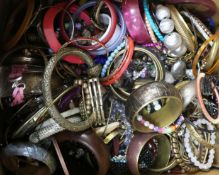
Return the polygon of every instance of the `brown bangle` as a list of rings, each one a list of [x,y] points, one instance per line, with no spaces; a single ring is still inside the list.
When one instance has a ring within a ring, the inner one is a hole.
[[[14,47],[18,42],[27,29],[31,20],[34,11],[35,1],[33,0],[26,0],[26,1],[22,3],[23,2],[19,3],[22,5],[18,8],[22,10],[24,3],[26,3],[27,7],[25,8],[27,8],[26,12],[25,17],[24,17],[21,25],[17,31],[13,36],[13,37],[8,40],[8,38],[6,38],[7,41],[3,44],[3,48],[6,50],[8,50]],[[10,21],[9,21],[6,27],[5,31],[11,31],[12,27]],[[14,18],[17,17],[18,10],[15,10],[11,17]],[[15,19],[11,19],[13,20]],[[14,24],[13,22],[12,24]]]
[[[55,135],[55,138],[59,144],[66,141],[71,141],[80,143],[87,147],[93,154],[95,157],[99,168],[98,171],[97,175],[105,175],[107,172],[109,168],[110,164],[109,159],[110,161],[110,155],[108,150],[106,146],[102,141],[95,133],[93,130],[88,130],[82,133],[75,133],[66,131],[66,132],[59,133]]]
[[[133,175],[140,175],[138,163],[140,154],[145,145],[148,141],[152,139],[156,139],[158,142],[158,149],[157,158],[154,164],[153,169],[159,168],[167,166],[167,165],[169,161],[171,151],[170,144],[169,140],[168,139],[165,135],[153,133],[141,134],[143,133],[135,133],[134,137],[132,139],[130,144],[129,145],[127,153],[127,160],[129,169]]]

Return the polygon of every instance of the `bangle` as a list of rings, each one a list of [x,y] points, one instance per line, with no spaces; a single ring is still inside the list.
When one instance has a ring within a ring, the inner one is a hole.
[[[219,122],[219,112],[217,118],[215,119],[211,117],[206,108],[204,103],[201,91],[201,81],[205,76],[205,74],[203,73],[199,73],[196,79],[196,92],[199,104],[202,111],[204,115],[208,120],[209,121],[214,124],[218,124]],[[213,82],[211,82],[211,86],[216,97],[217,101],[219,101],[219,94],[217,89]],[[219,102],[218,104],[218,110],[219,108]]]
[[[204,25],[206,24],[203,24],[201,20],[194,16],[190,13],[186,11],[182,11],[181,13],[185,16],[189,18],[190,20],[195,26],[200,33],[206,40],[210,37],[212,36],[212,34],[210,30]],[[212,46],[212,43],[211,44]]]
[[[137,0],[124,0],[122,4],[122,10],[126,25],[130,35],[133,39],[135,41],[140,44],[143,44],[151,41],[150,37],[145,26],[140,12],[139,5],[139,1]],[[140,31],[142,32],[139,32]]]
[[[211,41],[212,41],[218,38],[219,37],[219,33],[217,33],[215,34],[208,38],[209,39],[205,41],[199,49],[197,53],[194,58],[192,65],[193,75],[196,76],[197,76],[197,69],[196,67],[200,57],[202,53]],[[210,68],[207,73],[211,73],[212,72]],[[215,63],[213,66],[213,68],[215,64],[216,65]]]
[[[194,155],[194,154],[191,148],[189,143],[190,137],[190,132],[187,128],[186,131],[184,139],[184,143],[185,149],[188,155],[188,156],[195,166],[199,167],[199,169],[204,169],[204,170],[208,169],[212,166],[214,158],[215,151],[214,149],[210,149],[209,158],[207,162],[208,163],[202,163],[199,161],[197,159]],[[209,130],[213,130],[214,129],[213,125],[206,120],[204,119],[199,119],[193,123],[197,126],[201,126],[203,124],[207,124],[207,126]],[[210,137],[210,143],[213,144],[215,143],[216,136],[215,133],[212,133]]]
[[[114,33],[116,28],[117,22],[117,18],[114,6],[113,5],[109,0],[104,0],[104,3],[109,9],[112,22],[111,24],[112,24],[109,29],[109,33],[108,31],[106,36],[107,37],[105,37],[101,40],[100,41],[104,44],[105,44],[110,40]],[[86,3],[78,8],[73,17],[74,22],[75,21],[83,10],[85,10],[85,9],[95,5],[96,3],[96,1],[91,1],[87,3]],[[100,44],[96,43],[96,44],[89,46],[81,46],[80,44],[80,48],[85,49],[90,51],[91,50],[95,50],[100,48],[101,46]]]
[[[15,144],[10,144],[6,146],[3,150],[3,155],[1,156],[5,157],[2,159],[3,163],[9,170],[12,169],[11,165],[7,165],[6,163],[9,158],[17,156],[22,156],[24,157],[33,159],[38,161],[46,165],[49,169],[51,174],[52,174],[55,172],[56,166],[56,162],[54,158],[48,151],[43,148],[31,143],[13,143]],[[18,164],[16,168],[17,170],[20,168]]]
[[[142,52],[148,56],[152,61],[155,66],[156,73],[155,80],[156,81],[160,81],[164,79],[164,68],[161,62],[158,58],[158,54],[157,56],[153,51],[152,53],[152,50],[147,49],[143,47],[136,46],[134,49],[135,52]],[[124,101],[126,101],[128,97],[130,94],[130,93],[122,91],[121,88],[116,88],[112,85],[110,85],[110,87],[114,94],[119,98]]]
[[[125,57],[122,62],[116,70],[111,74],[106,77],[105,77],[100,80],[102,85],[110,85],[116,82],[122,75],[127,68],[132,58],[134,50],[134,44],[133,40],[129,37],[128,38],[128,50],[125,56]]]
[[[12,19],[9,20],[6,26],[5,31],[7,32],[6,35],[7,37],[7,33],[8,33],[10,37],[10,33],[13,26],[14,22],[12,21],[16,20],[13,18],[17,17],[17,12],[18,14],[20,10],[22,10],[26,2],[26,12],[22,22],[16,33],[14,34],[12,38],[6,39],[5,40],[5,44],[4,42],[3,47],[5,50],[9,50],[15,46],[19,41],[28,28],[34,11],[35,1],[33,0],[26,0],[26,1],[19,4],[16,8],[14,12],[11,16]]]
[[[199,15],[197,16],[201,16],[205,18],[207,17],[207,18],[214,15],[216,12],[217,11],[215,3],[211,0],[202,1],[196,0],[166,0],[165,3],[169,4],[173,4],[175,5],[180,4],[181,6],[186,5],[186,7],[191,7],[189,8],[194,7],[201,6],[205,9],[208,9],[204,11],[203,10],[201,11],[200,9],[200,12],[196,11],[195,12]],[[192,11],[195,11],[193,10],[198,8],[193,8]]]
[[[82,133],[65,132],[59,133],[55,135],[55,139],[57,140],[58,144],[68,141],[73,142],[79,143],[83,145],[89,149],[92,153],[96,159],[98,166],[99,169],[98,170],[97,175],[101,175],[106,174],[110,165],[109,162],[109,156],[110,158],[109,152],[106,146],[98,136],[92,130],[88,130]]]
[[[75,124],[68,121],[61,116],[56,107],[52,102],[53,100],[52,101],[51,83],[50,85],[51,77],[52,73],[56,64],[63,56],[71,55],[76,55],[80,57],[89,65],[87,66],[93,66],[93,61],[90,57],[90,56],[86,54],[86,53],[79,49],[73,48],[63,48],[54,56],[50,59],[44,73],[43,82],[43,94],[45,101],[45,105],[49,108],[48,111],[49,113],[52,117],[59,125],[68,130],[76,132],[77,131],[81,131],[86,129],[90,127],[94,122],[94,114],[93,114],[84,121]],[[78,80],[79,85],[83,85],[82,84],[81,80],[80,83]],[[89,91],[87,88],[85,92]],[[77,86],[77,85],[76,83],[75,86]],[[91,108],[88,109],[91,110]]]
[[[163,127],[168,126],[176,120],[180,115],[182,111],[182,106],[183,104],[178,90],[173,86],[172,85],[162,81],[158,82],[154,82],[146,84],[140,87],[133,92],[131,94],[128,98],[126,104],[127,108],[126,113],[128,118],[131,120],[133,128],[139,130],[137,131],[143,130],[143,132],[145,128],[137,121],[137,116],[142,109],[154,101],[158,100],[167,99],[166,102],[165,106],[163,107],[159,110],[153,113],[144,116],[144,120],[145,119],[149,121],[155,125],[159,127]]]
[[[155,160],[153,169],[158,169],[161,167],[165,167],[169,161],[170,155],[170,143],[168,139],[165,135],[152,133],[143,134],[141,133],[135,133],[135,134],[130,143],[128,148],[127,155],[127,159],[129,170],[130,170],[132,174],[139,175],[141,174],[139,170],[139,163],[138,165],[140,155],[142,150],[143,150],[145,145],[152,139],[157,141],[158,143],[157,147],[158,152],[157,155],[157,159]],[[150,171],[150,169],[147,171],[149,171],[148,174]],[[161,156],[162,158],[162,159],[160,158]]]
[[[51,118],[41,123],[43,124],[38,125],[36,129],[33,133],[29,135],[29,141],[34,142],[32,143],[37,143],[55,134],[65,130],[66,129],[60,126]],[[70,122],[74,123],[81,122],[81,120],[80,116],[76,116],[69,118],[71,116],[80,112],[79,108],[74,108],[74,109],[66,111],[62,113],[61,112],[62,117],[67,118]]]
[[[195,36],[193,34],[183,18],[182,17],[181,15],[176,8],[172,5],[168,6],[168,7],[170,10],[171,17],[175,25],[176,30],[177,30],[182,37],[186,44],[188,49],[189,49],[190,52],[195,52],[196,47],[197,43]]]
[[[150,12],[147,6],[147,0],[145,0],[143,1],[144,11],[146,16],[148,20],[150,25],[152,28],[154,32],[161,42],[165,41],[164,40],[164,38],[160,32],[158,28],[154,22],[150,14]]]
[[[112,42],[112,44],[111,44],[107,47],[108,51],[112,51],[116,49],[117,46],[121,44],[125,37],[126,33],[126,26],[123,15],[120,9],[120,8],[115,5],[114,6],[116,11],[119,18],[120,25],[121,29],[118,37],[114,39],[116,40],[113,43],[113,38],[117,36],[118,35],[114,34],[112,40],[111,38],[110,43]],[[104,48],[100,48],[94,51],[90,51],[91,54],[98,55],[103,55],[107,53],[105,52]],[[117,27],[118,29],[118,25],[117,23]]]

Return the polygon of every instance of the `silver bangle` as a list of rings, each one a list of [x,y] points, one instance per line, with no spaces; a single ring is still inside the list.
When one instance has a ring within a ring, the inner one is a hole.
[[[10,144],[6,146],[3,150],[3,155],[4,159],[7,159],[8,157],[21,156],[27,157],[38,161],[44,163],[49,169],[51,174],[53,174],[55,172],[56,166],[56,162],[54,158],[48,151],[43,148],[31,143],[13,143],[15,144]]]

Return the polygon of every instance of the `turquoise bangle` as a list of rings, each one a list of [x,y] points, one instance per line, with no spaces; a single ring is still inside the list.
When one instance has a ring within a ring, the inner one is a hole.
[[[101,76],[102,78],[105,77],[107,70],[107,69],[113,60],[113,59],[118,52],[124,47],[125,47],[126,43],[126,41],[123,41],[110,55],[107,59],[107,60],[104,65],[101,72]]]
[[[143,4],[144,6],[144,11],[147,18],[151,26],[151,27],[156,35],[159,39],[159,40],[163,42],[164,40],[164,38],[160,32],[158,28],[154,22],[150,14],[149,10],[147,6],[147,0],[144,0]]]

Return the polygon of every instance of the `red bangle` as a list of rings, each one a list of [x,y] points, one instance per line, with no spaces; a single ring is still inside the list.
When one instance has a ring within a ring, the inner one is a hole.
[[[60,11],[66,6],[66,3],[59,3],[49,9],[46,13],[43,20],[43,29],[45,37],[51,49],[56,53],[57,53],[62,46],[60,42],[58,40],[56,34],[54,30],[54,22],[55,18]],[[76,56],[71,55],[63,58],[66,61],[75,64],[82,64],[84,63],[80,58]]]
[[[64,25],[64,21],[65,13],[64,11],[61,15],[60,22],[60,32],[65,41],[69,41],[70,39],[66,32]],[[83,20],[87,26],[91,25],[92,23],[92,22],[89,16],[86,12],[81,12],[79,16],[79,18]],[[67,9],[71,14],[72,14],[76,12],[78,7],[77,5],[73,5],[71,6],[69,7],[71,8]]]
[[[204,1],[196,0],[166,0],[165,3],[168,4],[180,4],[180,6],[185,5],[183,4],[188,4],[189,6],[187,7],[193,7],[190,5],[194,5],[195,8],[193,9],[197,9],[197,6],[201,6],[205,9],[208,9],[205,11],[197,11],[198,15],[202,17],[207,18],[212,16],[217,12],[216,3],[211,0],[202,0]]]
[[[106,86],[109,85],[110,85],[116,82],[123,74],[128,67],[131,61],[134,51],[134,42],[129,36],[128,40],[128,44],[129,48],[125,57],[123,61],[117,69],[109,76],[108,76],[101,81],[101,84]]]
[[[108,34],[102,41],[101,39],[101,43],[105,44],[110,40],[113,35],[116,28],[117,22],[117,17],[115,9],[113,4],[108,0],[103,0],[103,1],[108,8],[109,9],[112,22],[112,24]],[[95,50],[101,47],[101,45],[97,43],[96,44],[88,46],[86,46],[76,45],[79,47],[86,50]]]

